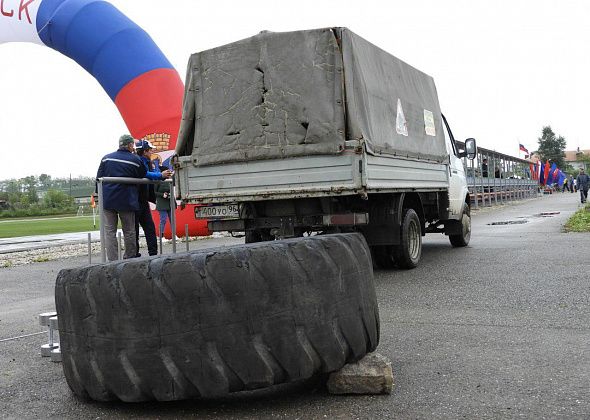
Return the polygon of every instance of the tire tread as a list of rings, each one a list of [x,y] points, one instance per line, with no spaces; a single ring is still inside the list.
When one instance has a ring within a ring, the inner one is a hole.
[[[366,243],[360,234],[337,234],[291,240],[277,241],[120,262],[63,270],[59,273],[56,283],[56,301],[60,322],[64,373],[71,390],[80,397],[102,401],[119,400],[133,402],[154,400],[167,401],[203,397],[220,397],[232,392],[259,388],[306,378],[339,369],[347,362],[356,361],[377,347],[379,339],[378,311],[372,277],[371,257]]]

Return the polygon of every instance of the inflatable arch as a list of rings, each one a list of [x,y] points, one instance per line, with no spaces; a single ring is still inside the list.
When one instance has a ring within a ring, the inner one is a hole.
[[[132,136],[136,138],[150,140],[156,148],[159,161],[166,162],[172,154],[175,147],[182,112],[183,84],[177,72],[147,33],[107,1],[99,0],[0,0],[0,42],[30,42],[47,46],[74,60],[95,78],[116,105]],[[194,220],[194,208],[190,206],[183,210],[177,209],[177,236],[184,236],[184,225],[189,224],[190,235],[208,235],[206,223]],[[170,238],[171,234],[167,226],[165,236]],[[154,214],[154,221],[158,227],[158,215]]]

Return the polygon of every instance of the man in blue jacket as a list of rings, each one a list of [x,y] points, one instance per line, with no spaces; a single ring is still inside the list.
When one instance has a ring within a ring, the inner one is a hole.
[[[157,237],[155,227],[150,210],[149,201],[155,202],[156,200],[153,185],[145,185],[139,185],[139,208],[136,214],[136,219],[135,223],[136,229],[136,246],[139,251],[139,226],[142,226],[146,241],[149,255],[157,255],[158,251],[157,246]],[[163,180],[172,177],[172,170],[167,170],[160,172],[158,167],[154,167],[151,160],[151,151],[155,148],[148,140],[141,140],[135,144],[135,149],[142,162],[146,173],[145,177],[151,180]]]
[[[134,258],[137,253],[135,238],[135,212],[139,210],[138,191],[136,184],[103,183],[103,197],[99,197],[103,202],[103,216],[105,236],[105,244],[108,260],[113,261],[118,259],[118,250],[116,236],[118,222],[120,218],[123,232],[125,248],[124,258]],[[119,149],[103,157],[97,172],[97,178],[109,177],[145,178],[146,170],[142,161],[134,152],[134,139],[129,135],[122,135],[119,140]]]

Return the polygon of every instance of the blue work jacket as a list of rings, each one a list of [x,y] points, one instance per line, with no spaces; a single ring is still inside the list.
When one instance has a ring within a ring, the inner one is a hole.
[[[149,185],[139,185],[139,202],[147,204],[148,200],[149,201],[155,204],[156,200],[155,192],[153,184]],[[146,174],[145,177],[151,180],[162,180],[164,179],[161,173],[158,168],[152,168],[152,163],[144,156],[139,156],[146,170]]]
[[[140,157],[125,149],[120,149],[103,157],[100,164],[97,174],[97,178],[106,177],[115,177],[144,178],[147,171]],[[135,211],[139,210],[138,194],[138,186],[134,184],[103,183],[103,208],[110,210],[123,211]]]

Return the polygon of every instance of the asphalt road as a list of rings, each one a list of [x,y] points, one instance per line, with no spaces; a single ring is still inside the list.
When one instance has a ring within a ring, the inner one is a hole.
[[[81,401],[71,394],[59,365],[39,356],[39,347],[46,339],[46,335],[35,335],[15,340],[1,341],[7,338],[39,332],[37,314],[53,309],[53,285],[59,269],[84,264],[86,258],[75,258],[4,269],[0,269],[0,418],[152,418],[187,417],[237,419],[283,418],[532,418],[590,418],[590,234],[562,233],[562,225],[578,206],[578,195],[565,193],[482,211],[474,215],[472,243],[468,248],[454,249],[441,234],[426,237],[421,265],[415,271],[377,270],[375,277],[381,320],[381,342],[377,351],[392,360],[395,386],[392,395],[374,396],[334,396],[327,394],[321,381],[314,381],[217,400],[139,404],[100,404]],[[198,241],[198,246],[213,246],[238,241],[232,238]],[[495,222],[526,222],[517,224],[489,225]],[[556,214],[540,215],[544,212],[560,212]]]

